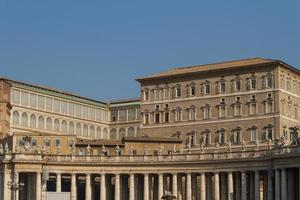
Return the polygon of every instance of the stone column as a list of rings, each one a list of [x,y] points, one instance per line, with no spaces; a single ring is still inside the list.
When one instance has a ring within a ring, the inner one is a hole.
[[[191,173],[187,173],[186,178],[187,176],[186,187],[186,200],[192,200],[192,180]]]
[[[270,170],[269,169],[268,174],[267,189],[267,200],[273,200],[273,169],[272,171]]]
[[[16,191],[15,192],[15,196],[14,197],[15,199],[13,200],[19,200],[19,192],[21,191],[18,190]],[[15,172],[15,178],[17,179],[15,179],[18,184],[19,182],[19,173],[17,172]],[[1,180],[0,179],[0,181],[1,181]]]
[[[159,174],[158,180],[159,178],[158,183],[158,199],[161,199],[163,195],[163,174],[161,174],[163,173]]]
[[[247,200],[247,181],[246,172],[244,171],[242,172],[241,173],[241,200]]]
[[[0,171],[0,200],[3,200],[3,188],[4,190],[3,183],[3,173],[4,172]]]
[[[115,200],[120,200],[120,174],[116,174],[115,177]]]
[[[255,200],[260,200],[260,175],[258,170],[255,171],[254,180],[254,194]]]
[[[177,175],[175,172],[172,177],[172,195],[177,197],[178,190],[177,179]]]
[[[3,176],[3,186],[4,190],[3,197],[4,200],[11,200],[11,196],[12,192],[9,190],[8,185],[8,181],[10,181],[11,176],[10,171],[9,171],[6,169],[4,169]]]
[[[57,173],[56,180],[56,192],[61,192],[61,174],[59,173]]]
[[[206,186],[205,173],[201,173],[201,181],[200,185],[201,183],[200,194],[201,200],[206,200]]]
[[[106,179],[105,174],[101,174],[101,179],[100,188],[101,186],[100,191],[100,200],[106,200]]]
[[[36,200],[41,200],[41,191],[42,187],[41,178],[41,174],[42,173],[38,172],[36,174]]]
[[[85,195],[85,200],[91,200],[91,174],[86,174],[86,180]]]
[[[228,172],[227,182],[228,192],[228,200],[233,200],[234,195],[233,188],[233,177],[232,172]]]
[[[144,200],[149,200],[149,174],[145,174],[144,177]]]
[[[287,197],[287,181],[286,170],[287,169],[283,168],[281,170],[281,200],[285,200]]]
[[[217,172],[215,173],[214,174],[214,200],[220,200],[220,192],[219,177],[219,173]]]
[[[71,177],[71,200],[77,200],[77,194],[76,179],[76,174],[72,174]]]
[[[280,173],[279,169],[276,169],[275,172],[275,200],[280,200]]]
[[[241,200],[241,177],[239,172],[236,172],[235,175],[235,199],[237,200]]]
[[[130,174],[130,181],[129,185],[130,183],[129,192],[129,200],[134,200],[135,198],[135,181],[134,183],[135,179],[134,174]]]

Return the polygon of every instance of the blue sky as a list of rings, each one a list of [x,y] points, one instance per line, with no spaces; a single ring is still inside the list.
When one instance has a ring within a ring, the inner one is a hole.
[[[62,0],[34,1],[0,0],[0,75],[27,82],[49,86],[83,95],[100,100],[106,100],[139,97],[139,85],[134,79],[138,77],[162,71],[174,67],[201,64],[252,57],[261,57],[281,59],[296,67],[300,66],[300,1],[260,0],[245,1],[241,0],[216,1],[184,0],[153,0],[149,1],[139,0],[120,1],[80,0]]]

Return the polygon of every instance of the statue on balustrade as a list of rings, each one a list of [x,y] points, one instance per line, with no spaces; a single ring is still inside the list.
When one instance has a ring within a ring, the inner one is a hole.
[[[268,139],[268,149],[271,150],[272,148],[272,143],[271,139]]]
[[[104,145],[102,147],[102,154],[106,156],[108,155],[108,151]]]
[[[242,151],[246,151],[246,144],[244,140],[242,140]]]
[[[0,155],[3,155],[4,153],[3,145],[1,143],[0,145]]]
[[[215,153],[218,153],[219,152],[219,148],[220,146],[219,142],[216,142],[215,147]]]
[[[161,145],[160,144],[159,155],[162,155],[164,151],[164,147],[165,146]]]
[[[148,155],[148,146],[146,144],[144,147],[144,152],[143,150],[144,155]]]
[[[256,149],[254,150],[259,150],[259,140],[257,140],[255,141],[256,147]]]
[[[172,152],[173,154],[177,153],[176,148],[176,144],[173,144],[172,147]]]
[[[131,146],[129,151],[129,155],[134,155],[134,151],[133,146]]]
[[[5,154],[11,153],[10,152],[8,142],[6,142],[5,144],[4,151],[5,149]]]
[[[201,153],[205,153],[204,147],[204,143],[202,142],[200,146],[200,149]]]
[[[118,144],[116,147],[116,155],[121,155],[121,149]]]
[[[230,140],[228,143],[228,151],[231,152],[232,152],[232,145]]]
[[[86,148],[86,154],[89,155],[91,154],[91,148],[89,144],[88,145]]]

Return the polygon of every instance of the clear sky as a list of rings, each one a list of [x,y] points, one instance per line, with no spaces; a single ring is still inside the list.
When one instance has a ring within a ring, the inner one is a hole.
[[[49,86],[100,100],[108,100],[139,97],[139,85],[134,79],[138,77],[162,71],[174,67],[201,64],[252,57],[261,57],[281,59],[296,67],[300,66],[300,1],[276,0],[221,0],[217,1],[191,0],[105,0],[13,0],[0,0],[0,75],[27,82]]]

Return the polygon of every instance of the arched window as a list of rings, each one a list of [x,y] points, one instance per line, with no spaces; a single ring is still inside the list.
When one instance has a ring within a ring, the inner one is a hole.
[[[78,123],[76,126],[76,134],[77,136],[81,136],[81,124]]]
[[[126,132],[124,128],[121,128],[119,131],[119,139],[121,139],[125,137],[126,137]]]
[[[107,128],[104,128],[103,131],[103,137],[101,138],[105,139],[108,139],[108,132]]]
[[[71,122],[69,124],[69,134],[73,134],[72,135],[75,133],[75,129],[74,124],[75,123]]]
[[[90,126],[90,138],[95,138],[95,130],[94,126]]]
[[[15,125],[19,125],[19,112],[18,111],[14,111],[13,114],[13,124]]]
[[[63,119],[61,126],[61,130],[63,133],[67,133],[67,122],[64,120]]]
[[[96,138],[98,139],[102,138],[101,135],[101,128],[99,126],[97,129]]]
[[[88,137],[88,127],[89,126],[85,125],[83,127],[83,135],[84,137]]]
[[[132,127],[131,126],[128,130],[128,137],[135,137],[134,128]]]
[[[54,131],[56,132],[60,132],[60,123],[58,119],[55,119],[54,122]]]
[[[23,112],[25,113],[22,113],[21,120],[21,125],[25,127],[29,126],[28,125],[28,117],[27,113]]]
[[[36,128],[36,117],[33,113],[30,117],[30,128]]]
[[[46,130],[52,131],[52,120],[49,116],[46,120]]]
[[[44,121],[44,117],[43,116],[39,116],[38,121],[38,128],[40,129],[44,129],[45,126],[44,123],[45,125]]]
[[[117,139],[117,135],[116,128],[115,130],[114,128],[110,130],[110,139]]]

